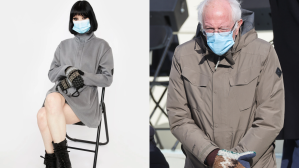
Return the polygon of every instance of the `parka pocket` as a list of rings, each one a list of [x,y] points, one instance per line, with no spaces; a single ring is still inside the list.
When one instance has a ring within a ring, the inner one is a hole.
[[[185,67],[182,70],[182,76],[184,80],[184,84],[189,105],[194,108],[201,110],[201,108],[200,107],[204,105],[204,99],[207,93],[207,87],[210,81],[210,77],[201,73],[199,73],[189,68]]]
[[[234,98],[235,97],[239,107],[240,111],[246,110],[252,106],[255,94],[255,91],[257,83],[257,77],[259,76],[260,72],[260,66],[255,65],[248,68],[239,72],[235,75],[231,77],[230,77],[229,81],[232,88],[232,93],[230,94],[234,94]]]
[[[208,76],[201,73],[195,72],[195,71],[185,67],[182,72],[182,76],[189,82],[193,85],[200,87],[206,87],[210,80],[210,78]]]

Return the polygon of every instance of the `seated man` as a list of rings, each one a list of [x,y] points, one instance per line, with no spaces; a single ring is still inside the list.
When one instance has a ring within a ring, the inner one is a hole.
[[[184,168],[198,168],[213,167],[230,168],[237,167],[272,168],[276,167],[274,148],[275,139],[282,128],[284,119],[284,90],[282,70],[276,53],[271,44],[258,38],[254,26],[254,13],[246,10],[241,10],[238,0],[205,0],[198,6],[198,15],[199,23],[196,38],[177,47],[173,59],[169,82],[167,104],[171,132],[182,144],[187,156]]]

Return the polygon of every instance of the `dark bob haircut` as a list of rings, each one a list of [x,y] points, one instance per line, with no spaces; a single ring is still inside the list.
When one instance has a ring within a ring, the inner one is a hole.
[[[90,2],[84,1],[77,1],[72,7],[70,14],[69,27],[69,31],[73,34],[75,35],[78,34],[77,32],[72,29],[74,25],[73,22],[73,17],[77,15],[80,15],[89,18],[91,27],[89,31],[88,30],[87,34],[93,33],[92,32],[97,30],[98,26],[98,25],[93,9],[89,3]]]

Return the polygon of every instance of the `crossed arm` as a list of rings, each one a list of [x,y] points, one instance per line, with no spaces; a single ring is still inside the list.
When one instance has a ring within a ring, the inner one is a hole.
[[[110,47],[101,55],[99,55],[100,59],[98,64],[98,68],[96,73],[92,73],[81,70],[85,73],[82,76],[85,85],[91,86],[104,87],[110,86],[113,80],[113,57],[111,48]],[[55,82],[59,80],[61,77],[66,76],[65,72],[66,68],[70,67],[72,65],[61,65],[60,62],[60,46],[62,45],[59,45],[56,50],[54,56],[53,60],[51,64],[50,69],[48,73],[48,76],[51,82]]]
[[[283,126],[284,116],[284,94],[283,77],[278,77],[275,72],[277,68],[281,68],[274,48],[271,46],[268,54],[263,65],[262,71],[259,77],[259,83],[256,90],[257,96],[257,105],[256,114],[252,126],[240,141],[237,146],[229,150],[237,152],[256,151],[256,156],[253,160],[253,164],[255,164],[270,146],[264,145],[265,144],[271,144],[279,133]],[[190,152],[203,164],[208,155],[214,150],[218,148],[216,144],[209,139],[205,134],[195,123],[191,116],[190,110],[188,106],[183,80],[181,76],[180,58],[178,49],[176,49],[173,59],[169,82],[167,104],[167,109],[171,131],[176,138],[183,144],[186,149]]]

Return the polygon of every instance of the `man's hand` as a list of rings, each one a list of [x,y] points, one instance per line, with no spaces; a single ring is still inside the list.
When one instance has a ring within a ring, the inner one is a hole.
[[[224,150],[219,150],[215,159],[215,161],[213,165],[213,168],[250,168],[249,160],[256,156],[256,154],[254,151],[250,151],[241,153],[238,153],[230,151],[223,149]]]

